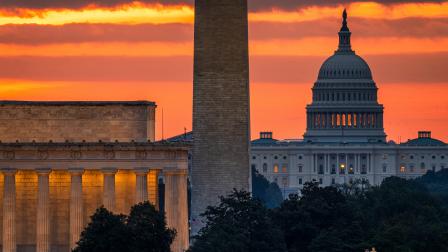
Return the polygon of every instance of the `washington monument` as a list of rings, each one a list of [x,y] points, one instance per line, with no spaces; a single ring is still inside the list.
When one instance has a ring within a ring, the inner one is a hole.
[[[216,205],[219,196],[228,194],[233,188],[249,190],[249,179],[250,175],[249,162],[250,118],[249,81],[248,36],[247,0],[195,0],[195,30],[193,126],[194,137],[192,181],[192,222],[193,234],[197,233],[198,229],[201,225],[199,215],[210,205]]]

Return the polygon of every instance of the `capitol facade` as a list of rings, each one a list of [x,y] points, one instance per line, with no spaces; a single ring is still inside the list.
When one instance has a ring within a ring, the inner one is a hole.
[[[297,140],[277,140],[273,138],[272,132],[261,132],[259,139],[252,141],[251,152],[251,167],[255,169],[269,180],[277,183],[282,190],[285,197],[291,193],[298,193],[306,182],[315,181],[324,186],[347,183],[362,179],[372,185],[379,185],[386,177],[395,176],[406,178],[413,178],[423,175],[428,171],[437,171],[448,167],[448,144],[431,137],[431,132],[425,131],[419,132],[417,138],[398,144],[386,140],[383,123],[383,105],[378,103],[378,89],[373,79],[369,65],[351,49],[351,33],[347,25],[347,15],[344,10],[342,27],[339,32],[339,46],[335,53],[324,62],[319,72],[317,80],[312,89],[313,94],[312,103],[307,106],[307,128],[303,139]]]

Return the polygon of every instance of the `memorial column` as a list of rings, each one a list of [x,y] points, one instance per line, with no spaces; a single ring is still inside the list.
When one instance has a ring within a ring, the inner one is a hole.
[[[105,168],[101,170],[104,176],[103,185],[103,204],[105,208],[112,212],[116,211],[115,210],[115,174],[117,173],[117,169],[113,168]]]
[[[81,233],[83,229],[83,208],[82,185],[82,177],[84,170],[76,168],[77,169],[69,169],[71,176],[70,204],[70,219],[69,223],[70,227],[70,251],[75,248],[78,241]]]
[[[37,211],[37,215],[36,246],[36,252],[46,252],[50,251],[50,211],[49,188],[49,175],[51,170],[46,168],[44,169],[38,169],[36,170],[38,177],[38,188]]]
[[[137,168],[135,169],[136,179],[136,193],[135,198],[136,204],[148,201],[148,175],[149,169],[147,168]]]
[[[170,228],[174,228],[177,232],[177,236],[171,246],[172,252],[182,252],[187,250],[189,246],[188,214],[187,193],[187,170],[173,170],[169,168],[164,169],[165,183],[165,209],[167,220],[167,224]]]
[[[4,184],[3,207],[3,252],[16,252],[16,229],[15,216],[16,200],[16,196],[15,179],[16,169],[4,169],[2,171],[4,175]]]

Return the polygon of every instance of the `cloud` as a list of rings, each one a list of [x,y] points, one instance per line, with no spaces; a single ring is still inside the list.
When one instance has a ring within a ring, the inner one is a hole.
[[[8,25],[0,26],[0,43],[5,44],[36,45],[49,44],[72,43],[101,42],[188,42],[193,40],[193,26],[186,24],[170,24],[156,25],[152,24],[130,25],[104,24],[67,24],[62,26],[40,25],[31,24],[29,25]]]
[[[127,4],[135,2],[141,2],[149,4],[178,5],[180,4],[193,5],[195,0],[142,0],[138,1],[130,0],[24,0],[20,1],[14,0],[2,0],[0,3],[0,8],[27,8],[36,9],[51,8],[74,9],[79,9],[91,5],[105,7],[112,7],[124,4]],[[248,0],[250,9],[254,11],[276,9],[281,9],[288,10],[311,6],[327,6],[346,5],[355,2],[374,2],[382,4],[413,3],[440,3],[446,0],[359,0],[355,1],[351,0],[336,0],[332,1],[326,0]]]
[[[192,57],[188,56],[164,57],[87,57],[79,56],[77,57],[0,57],[0,79],[13,79],[40,81],[69,81],[92,82],[100,81],[109,82],[147,81],[154,82],[192,82],[193,62]],[[448,83],[448,78],[445,65],[448,60],[448,53],[435,53],[433,54],[392,55],[370,55],[365,57],[373,71],[375,80],[378,84],[391,83]],[[251,83],[307,83],[311,86],[316,79],[319,68],[326,57],[316,56],[251,56]]]
[[[438,3],[445,2],[445,0],[355,0],[357,1],[349,0],[336,0],[332,1],[326,0],[249,0],[249,8],[254,11],[262,10],[277,9],[289,10],[312,6],[329,6],[346,5],[357,2],[374,2],[387,5],[390,4],[415,3]]]
[[[149,24],[130,25],[108,24],[68,24],[60,26],[31,24],[29,25],[8,25],[0,26],[0,44],[34,45],[53,44],[76,43],[105,42],[131,42],[135,43],[146,42],[178,42],[183,43],[193,41],[193,24],[163,24],[159,25]],[[448,18],[409,18],[394,20],[351,18],[349,25],[355,38],[405,37],[412,38],[429,38],[448,37]],[[291,23],[259,22],[251,22],[249,28],[251,40],[277,40],[281,39],[296,40],[311,37],[325,37],[336,38],[340,23],[339,19],[328,18],[319,20]]]

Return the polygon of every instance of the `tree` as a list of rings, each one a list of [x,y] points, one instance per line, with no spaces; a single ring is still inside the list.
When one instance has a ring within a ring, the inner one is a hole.
[[[129,251],[129,234],[128,229],[125,224],[125,220],[126,216],[122,215],[115,215],[103,207],[99,207],[91,217],[91,221],[82,233],[80,239],[77,244],[77,247],[72,251],[77,252],[98,252],[107,251],[114,252]]]
[[[136,205],[131,208],[130,214],[127,219],[127,226],[131,235],[131,250],[135,252],[143,251],[152,252],[170,252],[170,246],[176,235],[176,231],[172,229],[167,228],[164,214],[157,211],[153,205],[148,202],[144,202]]]
[[[261,174],[254,168],[252,166],[252,193],[253,197],[258,199],[262,201],[267,208],[271,209],[279,206],[283,200],[283,196],[279,187],[276,183],[270,182]]]
[[[226,252],[230,251],[239,252],[284,252],[286,249],[281,231],[273,224],[268,214],[268,210],[263,205],[260,200],[251,198],[250,193],[247,192],[234,190],[231,194],[226,197],[220,197],[220,202],[218,206],[209,206],[202,215],[206,220],[206,226],[200,230],[198,235],[194,237],[195,241],[188,252]]]
[[[171,243],[173,242],[175,235],[175,230],[167,228],[164,214],[157,211],[153,205],[148,202],[144,202],[132,207],[129,216],[123,215],[116,215],[109,211],[103,207],[97,209],[86,229],[81,233],[81,237],[74,252],[101,252],[105,251],[112,252],[138,252],[142,251],[155,252],[169,252]]]
[[[280,226],[285,236],[285,240],[289,252],[308,251],[355,251],[359,250],[358,244],[362,239],[362,233],[358,232],[360,229],[360,224],[354,219],[354,215],[344,195],[334,187],[319,187],[317,182],[305,183],[300,199],[298,195],[290,195],[289,199],[283,202],[281,206],[273,211],[273,218],[276,224]]]

